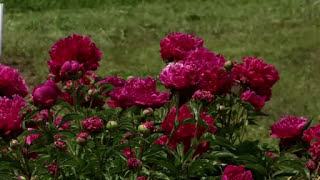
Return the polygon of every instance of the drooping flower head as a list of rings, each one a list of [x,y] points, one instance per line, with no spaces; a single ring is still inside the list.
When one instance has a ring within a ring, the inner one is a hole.
[[[211,94],[211,92],[203,90],[199,90],[195,92],[192,97],[194,99],[196,99],[208,102],[209,103],[211,103],[214,99],[214,95]]]
[[[300,137],[305,126],[308,122],[308,121],[306,118],[293,116],[287,115],[289,116],[282,116],[281,120],[275,123],[271,126],[271,137],[277,137],[281,139],[285,139],[290,138]]]
[[[17,95],[13,95],[12,100],[7,97],[0,97],[0,133],[3,134],[8,134],[13,131],[17,131],[21,129],[21,125],[22,117],[19,113],[24,108],[26,104],[25,100],[21,97]]]
[[[232,72],[234,81],[239,81],[241,85],[246,86],[247,86],[252,90],[256,91],[259,95],[267,97],[266,98],[266,100],[269,100],[271,95],[271,89],[274,84],[280,79],[278,71],[276,70],[274,66],[266,64],[263,60],[256,57],[243,57],[243,62],[233,67]]]
[[[41,107],[50,108],[53,106],[61,93],[61,91],[54,81],[52,80],[48,80],[42,84],[39,85],[34,87],[34,89],[32,93],[32,98],[34,105]]]
[[[56,42],[51,48],[50,55],[51,59],[47,62],[49,66],[49,70],[55,77],[56,81],[64,80],[68,80],[70,77],[62,75],[66,72],[62,68],[67,61],[73,61],[77,62],[76,68],[67,68],[72,71],[74,69],[84,71],[96,71],[99,66],[99,62],[101,59],[102,53],[91,40],[89,37],[84,37],[80,35],[74,34],[71,36],[69,36]]]
[[[252,176],[252,174],[250,170],[246,171],[245,168],[245,166],[241,165],[243,166],[228,165],[225,169],[222,176],[222,180],[254,180]]]
[[[102,119],[97,116],[93,116],[95,117],[91,117],[87,119],[82,122],[82,126],[85,127],[83,128],[89,131],[97,131],[102,129],[104,124]]]
[[[14,95],[18,95],[22,97],[25,97],[28,93],[28,89],[25,83],[25,81],[20,75],[18,71],[18,70],[11,68],[11,67],[0,64],[0,97],[6,96],[6,97],[10,98]]]
[[[142,163],[139,159],[135,158],[129,158],[127,161],[127,165],[128,169],[134,170],[138,170],[141,169],[142,165]]]
[[[160,46],[161,48],[160,53],[163,60],[171,62],[172,61],[178,61],[184,58],[188,53],[188,52],[202,47],[204,42],[203,39],[199,38],[195,38],[195,36],[193,35],[184,34],[179,32],[175,33],[170,33],[166,38],[160,41]]]
[[[170,93],[157,91],[156,86],[156,80],[150,77],[144,79],[140,78],[135,78],[128,80],[124,86],[115,88],[112,92],[111,90],[110,94],[111,101],[108,101],[108,104],[112,107],[120,107],[124,109],[129,108],[127,107],[135,106],[143,108],[158,108],[160,107],[167,102],[169,102],[169,99]]]
[[[241,96],[241,100],[249,102],[254,107],[256,111],[260,111],[265,104],[265,97],[260,96],[258,95],[253,91],[248,90],[244,92]]]

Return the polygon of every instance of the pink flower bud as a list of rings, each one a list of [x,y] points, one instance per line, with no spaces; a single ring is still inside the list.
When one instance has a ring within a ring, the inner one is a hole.
[[[82,70],[83,69],[81,65],[76,61],[66,61],[62,66],[60,70],[60,77],[65,80],[68,80],[72,79],[78,75]]]
[[[77,136],[77,140],[76,138],[77,143],[81,145],[85,145],[87,143],[87,139],[89,135],[87,132],[80,132]]]
[[[102,129],[104,124],[102,119],[97,116],[96,116],[89,118],[83,121],[82,124],[82,125],[86,130],[91,131],[97,131]]]
[[[47,80],[46,82],[40,85],[35,87],[32,93],[32,98],[34,105],[41,107],[50,108],[54,105],[57,99],[61,92],[59,88],[55,83],[55,82],[51,80]]]
[[[142,176],[140,177],[138,177],[137,180],[146,180],[146,177]]]
[[[305,163],[306,167],[310,170],[314,170],[316,167],[316,165],[314,161],[310,160],[310,161]]]
[[[141,169],[142,165],[141,161],[139,159],[135,158],[129,158],[127,161],[127,167],[132,170],[137,170]]]
[[[56,171],[58,171],[59,170],[55,163],[51,163],[48,167],[49,172],[51,175],[55,175]]]

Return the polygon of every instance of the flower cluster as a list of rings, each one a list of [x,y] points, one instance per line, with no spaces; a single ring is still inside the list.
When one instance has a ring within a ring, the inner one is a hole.
[[[156,80],[150,77],[144,79],[140,78],[134,78],[127,81],[124,86],[120,87],[117,87],[112,91],[109,93],[111,100],[107,103],[112,107],[120,107],[124,109],[125,109],[132,106],[136,106],[142,108],[158,108],[169,101],[169,99],[170,93],[164,92],[158,92],[156,88]]]

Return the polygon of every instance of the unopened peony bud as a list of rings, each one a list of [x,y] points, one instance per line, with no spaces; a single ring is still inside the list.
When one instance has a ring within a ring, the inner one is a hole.
[[[137,180],[147,180],[146,177],[142,176],[140,177],[138,177]]]
[[[152,108],[148,108],[144,110],[142,114],[145,116],[145,115],[149,115],[153,113],[153,109]]]
[[[88,95],[92,96],[94,94],[94,90],[90,89],[89,91],[88,89]]]
[[[64,150],[66,147],[66,142],[60,139],[58,141],[57,139],[54,143],[54,144],[56,147],[57,148],[61,150]]]
[[[19,146],[19,142],[16,140],[14,139],[10,141],[10,147],[13,149],[17,148]]]
[[[144,134],[146,134],[150,133],[150,129],[144,125],[142,124],[138,126],[138,131]]]
[[[31,180],[40,180],[40,177],[36,175],[34,176],[33,177],[32,175]]]
[[[127,167],[132,170],[137,170],[141,169],[142,165],[141,161],[139,159],[135,158],[129,158],[127,161]]]
[[[55,103],[58,98],[59,94],[60,96],[61,91],[54,81],[50,80],[47,80],[46,82],[38,86],[35,86],[34,91],[33,89],[32,96],[33,104],[36,106],[40,107],[51,108]]]
[[[25,180],[27,179],[23,176],[18,176],[17,179],[20,180]]]
[[[79,77],[80,77],[81,73],[82,67],[77,61],[66,61],[62,66],[60,70],[60,77],[64,80],[68,80],[73,79]]]
[[[87,139],[89,135],[87,132],[82,132],[77,135],[77,139],[76,140],[78,144],[84,146],[82,145],[86,145],[87,141]]]
[[[109,130],[117,128],[118,125],[116,121],[109,121],[106,126],[107,129]]]
[[[225,62],[224,66],[226,70],[231,70],[233,67],[233,62],[229,60]]]
[[[225,108],[225,106],[223,105],[219,105],[219,110],[224,110]]]

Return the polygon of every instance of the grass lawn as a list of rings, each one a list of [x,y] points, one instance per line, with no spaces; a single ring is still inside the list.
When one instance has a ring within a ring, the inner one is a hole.
[[[3,55],[0,62],[18,68],[27,79],[28,84],[32,85],[42,82],[48,72],[46,62],[49,58],[48,52],[52,44],[59,39],[74,33],[89,35],[97,45],[104,53],[98,74],[102,75],[145,76],[150,75],[156,77],[164,66],[159,53],[159,41],[172,31],[179,31],[187,33],[193,33],[205,40],[205,46],[216,53],[221,53],[227,58],[233,60],[240,60],[244,56],[258,56],[268,63],[275,65],[280,73],[280,80],[273,90],[273,97],[263,110],[271,116],[261,119],[261,126],[255,128],[253,138],[268,138],[267,130],[270,124],[279,119],[281,114],[289,112],[294,115],[305,116],[317,123],[320,117],[320,0],[179,0],[118,0],[91,0],[58,0],[54,1],[44,0],[4,0],[6,10],[3,36]]]

